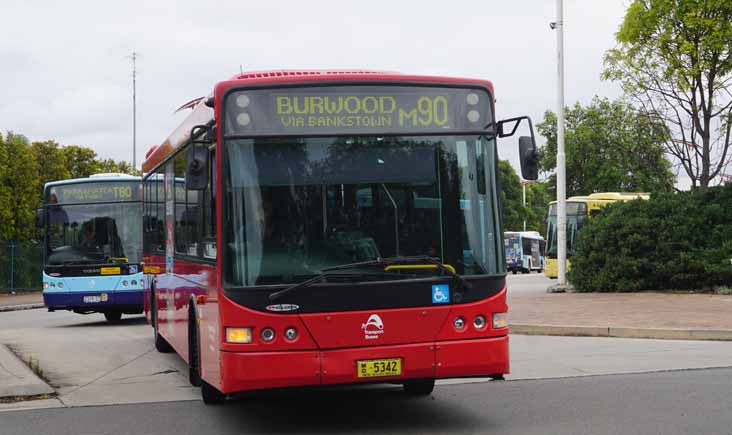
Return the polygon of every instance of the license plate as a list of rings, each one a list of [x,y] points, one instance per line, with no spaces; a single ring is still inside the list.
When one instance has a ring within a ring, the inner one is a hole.
[[[391,359],[361,360],[357,361],[357,377],[362,378],[376,377],[393,376],[399,376],[402,372],[402,360],[399,358],[393,358]]]
[[[107,302],[108,300],[108,294],[104,293],[100,295],[84,296],[83,298],[83,302],[86,303],[96,303]]]
[[[121,268],[119,267],[102,267],[100,270],[101,275],[117,275],[121,274]]]

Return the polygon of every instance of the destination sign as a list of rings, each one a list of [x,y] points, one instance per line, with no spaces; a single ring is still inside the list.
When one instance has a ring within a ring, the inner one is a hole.
[[[250,90],[237,91],[229,95],[226,102],[227,113],[225,127],[225,135],[273,135],[352,134],[439,133],[454,131],[485,131],[492,123],[491,102],[489,93],[483,89],[464,88],[401,86],[365,86],[335,86]]]
[[[134,181],[130,182],[95,182],[53,186],[49,189],[47,200],[49,204],[71,204],[105,202],[130,201],[140,201],[141,197],[140,192],[141,188],[140,182]]]

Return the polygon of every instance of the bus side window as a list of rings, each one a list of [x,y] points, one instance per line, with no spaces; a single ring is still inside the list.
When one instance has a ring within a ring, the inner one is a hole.
[[[209,180],[208,185],[203,192],[203,202],[204,220],[203,237],[202,241],[203,245],[203,257],[206,259],[217,259],[216,220],[216,157],[215,150],[211,148],[209,159]]]

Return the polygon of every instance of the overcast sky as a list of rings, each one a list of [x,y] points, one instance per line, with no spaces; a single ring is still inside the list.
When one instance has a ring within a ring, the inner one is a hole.
[[[495,83],[498,119],[527,114],[539,123],[546,109],[556,109],[556,34],[548,26],[555,18],[555,0],[409,1],[316,1],[212,1],[112,1],[2,0],[0,11],[0,132],[13,131],[35,140],[53,139],[64,145],[76,144],[93,148],[100,157],[132,161],[132,94],[130,53],[142,53],[138,61],[137,100],[137,167],[150,145],[162,142],[187,113],[172,114],[182,103],[212,91],[214,84],[244,70],[311,68],[363,68],[421,74],[489,78]],[[621,95],[617,85],[599,80],[604,51],[614,46],[614,37],[629,0],[565,0],[566,104],[589,102],[595,94],[614,98]],[[499,154],[518,166],[515,139],[500,142]]]

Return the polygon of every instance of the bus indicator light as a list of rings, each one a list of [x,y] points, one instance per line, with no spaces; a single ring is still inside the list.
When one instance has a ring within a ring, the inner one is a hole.
[[[507,326],[507,314],[508,313],[505,312],[501,313],[493,313],[493,328],[496,329],[506,328]]]
[[[226,340],[228,343],[243,344],[247,344],[252,342],[252,333],[251,328],[226,328]]]

